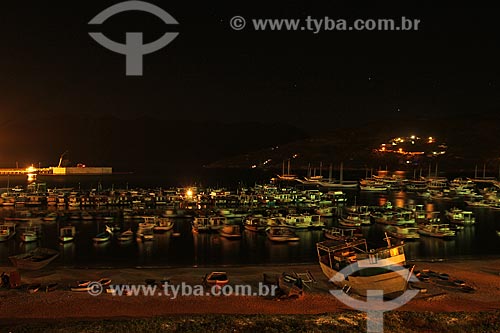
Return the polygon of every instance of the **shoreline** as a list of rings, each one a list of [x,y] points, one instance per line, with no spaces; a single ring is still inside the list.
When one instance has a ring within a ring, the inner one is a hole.
[[[186,315],[220,315],[224,314],[245,315],[315,315],[353,311],[329,294],[329,290],[334,288],[322,273],[319,265],[302,264],[300,265],[246,266],[234,267],[205,267],[161,268],[139,269],[135,268],[117,269],[50,268],[50,266],[38,271],[21,271],[21,279],[25,289],[14,290],[0,289],[0,322],[12,325],[26,321],[35,322],[55,321],[63,319],[80,320],[92,320],[130,318],[145,318]],[[316,282],[309,283],[303,298],[292,300],[279,300],[258,296],[180,296],[174,299],[162,296],[115,296],[104,294],[94,297],[85,292],[70,292],[68,286],[75,284],[77,280],[87,280],[96,281],[101,278],[111,278],[113,284],[145,284],[145,279],[154,279],[158,282],[162,279],[169,279],[172,285],[188,284],[193,286],[201,284],[203,276],[208,272],[226,270],[231,285],[249,285],[256,288],[263,279],[263,274],[300,273],[310,271]],[[443,281],[412,283],[412,288],[426,289],[425,293],[420,293],[407,304],[395,311],[448,313],[464,311],[471,313],[500,311],[500,258],[478,260],[416,263],[416,270],[429,269],[433,271],[450,274],[450,279],[459,279],[474,287],[476,292],[467,293],[443,283]],[[26,285],[32,283],[48,284],[56,282],[60,285],[56,291],[30,294],[26,291]],[[0,267],[2,271],[8,267]]]

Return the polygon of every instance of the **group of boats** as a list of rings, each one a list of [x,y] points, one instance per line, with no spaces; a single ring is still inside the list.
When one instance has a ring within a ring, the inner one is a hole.
[[[452,238],[456,236],[456,232],[462,230],[466,226],[476,223],[473,211],[462,210],[456,207],[449,209],[444,212],[444,218],[447,222],[442,222],[441,218],[442,212],[426,212],[423,205],[417,205],[411,208],[393,208],[390,204],[385,207],[379,207],[357,206],[347,207],[346,211],[347,215],[339,217],[338,224],[343,227],[354,228],[374,223],[386,225],[385,231],[391,236],[399,239],[412,240],[418,239],[422,235],[441,238]]]

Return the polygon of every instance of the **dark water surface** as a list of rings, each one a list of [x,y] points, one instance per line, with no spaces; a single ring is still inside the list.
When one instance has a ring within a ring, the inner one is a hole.
[[[162,234],[156,234],[153,241],[144,243],[133,241],[128,244],[120,244],[115,240],[102,244],[93,244],[92,237],[104,230],[105,221],[69,221],[77,228],[77,236],[74,242],[62,245],[58,241],[58,229],[67,222],[48,222],[43,224],[42,237],[38,242],[22,244],[18,239],[0,243],[0,265],[9,265],[8,256],[26,251],[40,246],[52,248],[60,251],[60,258],[55,261],[54,265],[72,266],[115,267],[150,266],[192,266],[261,264],[308,263],[316,261],[316,242],[323,240],[322,230],[311,230],[297,231],[301,241],[295,243],[281,244],[270,242],[264,234],[259,234],[245,230],[240,240],[228,240],[216,234],[194,234],[191,230],[191,220],[187,218],[175,218],[175,230],[181,233],[181,237],[171,237],[172,231]],[[458,232],[454,240],[445,240],[422,236],[419,241],[407,242],[406,251],[407,259],[446,259],[475,256],[500,255],[500,238],[496,233],[500,228],[500,211],[485,209],[473,209],[476,215],[476,224]],[[390,200],[394,206],[403,206],[407,204],[425,204],[428,211],[442,211],[453,206],[465,207],[462,202],[427,203],[418,197],[400,192],[387,194],[363,193],[356,191],[348,191],[349,204],[381,205]],[[57,178],[47,177],[47,187],[79,186],[89,188],[102,182],[104,188],[112,186],[122,187],[127,183],[137,186],[141,185],[140,180],[133,175],[116,175],[104,177],[61,177]],[[376,224],[362,228],[370,246],[384,246],[384,226]],[[121,231],[137,228],[137,221],[116,221],[123,226]],[[19,179],[9,179],[9,185],[27,185],[23,177]],[[0,208],[0,215],[7,216],[12,215],[12,208]],[[156,186],[169,187],[168,182],[157,181]],[[335,224],[333,218],[324,218],[328,226]],[[141,186],[151,186],[147,179]],[[0,183],[6,184],[6,178],[2,177]],[[236,175],[231,181],[238,182]]]

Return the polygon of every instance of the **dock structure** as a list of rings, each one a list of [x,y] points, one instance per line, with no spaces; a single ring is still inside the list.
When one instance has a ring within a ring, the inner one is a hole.
[[[95,175],[112,174],[112,167],[54,167],[38,168],[31,166],[27,168],[0,168],[0,175],[6,175],[4,176],[13,175]]]

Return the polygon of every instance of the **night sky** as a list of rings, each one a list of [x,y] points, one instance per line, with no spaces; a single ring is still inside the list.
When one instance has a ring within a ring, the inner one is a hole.
[[[41,116],[110,115],[125,119],[147,116],[170,120],[285,122],[308,131],[333,128],[381,118],[410,117],[415,114],[436,114],[452,116],[459,113],[480,116],[482,112],[493,112],[499,108],[499,85],[500,33],[496,17],[498,11],[485,8],[433,8],[416,10],[344,8],[340,6],[322,7],[285,2],[272,5],[254,2],[250,5],[188,2],[150,1],[164,9],[179,22],[179,26],[165,26],[161,20],[148,13],[129,12],[116,15],[99,28],[86,24],[98,13],[118,1],[89,2],[85,1],[58,2],[24,1],[3,5],[0,14],[0,39],[2,43],[0,57],[0,120],[4,127],[13,119],[36,119]],[[235,15],[251,18],[303,18],[308,15],[317,18],[398,18],[402,16],[421,19],[419,31],[392,32],[324,31],[319,33],[254,31],[248,26],[242,31],[234,31],[229,26],[229,19]],[[111,52],[97,43],[87,33],[92,31],[100,31],[113,40],[123,43],[125,31],[145,32],[145,41],[155,40],[166,31],[179,31],[179,36],[164,49],[144,57],[144,77],[125,77],[125,56]]]

